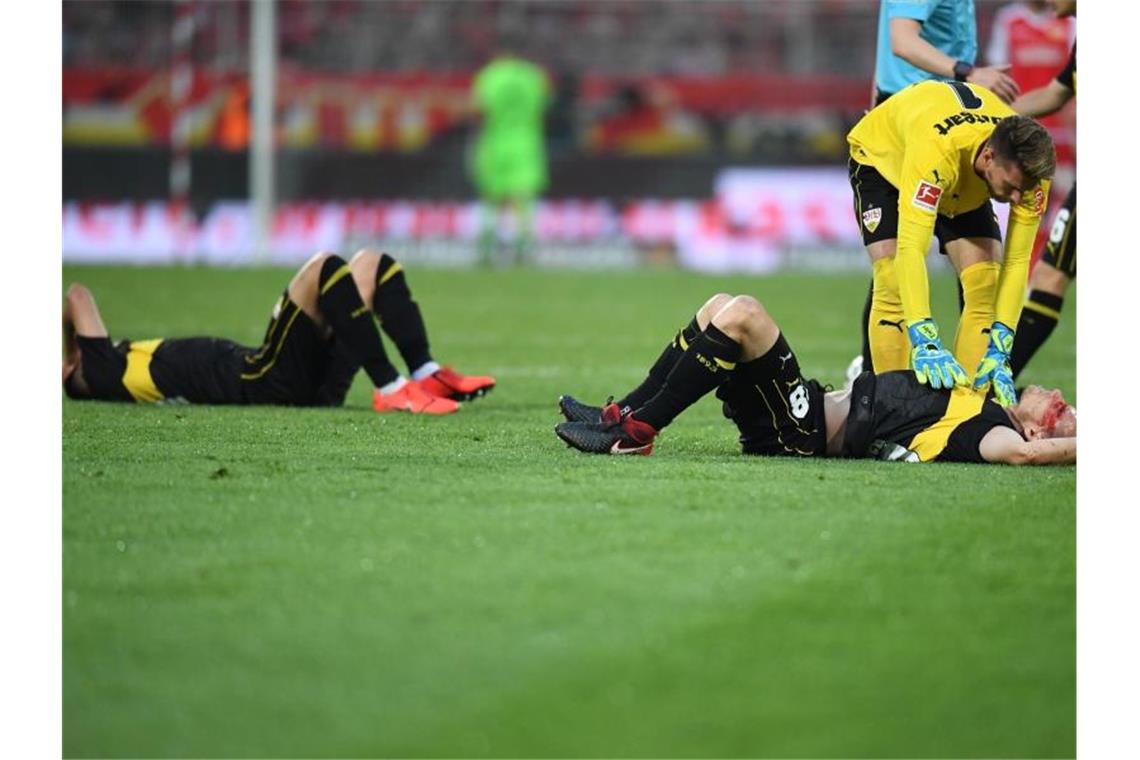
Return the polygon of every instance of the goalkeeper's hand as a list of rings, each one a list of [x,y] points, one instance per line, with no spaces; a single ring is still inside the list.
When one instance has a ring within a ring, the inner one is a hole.
[[[994,322],[991,328],[988,347],[977,369],[973,385],[974,389],[979,389],[992,382],[995,397],[999,404],[1006,407],[1016,404],[1017,400],[1010,363],[1010,355],[1014,340],[1014,331],[1002,322]]]
[[[942,346],[936,323],[932,319],[927,318],[908,325],[908,335],[912,346],[911,355],[911,363],[918,381],[929,385],[935,389],[949,389],[957,385],[965,385],[969,382],[966,373],[950,352]]]

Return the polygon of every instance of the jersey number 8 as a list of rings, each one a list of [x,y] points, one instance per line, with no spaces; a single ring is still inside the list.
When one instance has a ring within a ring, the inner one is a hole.
[[[799,385],[789,394],[788,399],[792,415],[797,419],[802,419],[808,414],[810,403],[807,390],[803,385]]]

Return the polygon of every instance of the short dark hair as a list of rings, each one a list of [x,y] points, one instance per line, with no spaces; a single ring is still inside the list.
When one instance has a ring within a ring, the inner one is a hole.
[[[988,141],[998,158],[1016,163],[1027,179],[1038,181],[1052,177],[1056,168],[1056,154],[1052,138],[1046,129],[1038,122],[1030,117],[1015,115],[1001,119]]]

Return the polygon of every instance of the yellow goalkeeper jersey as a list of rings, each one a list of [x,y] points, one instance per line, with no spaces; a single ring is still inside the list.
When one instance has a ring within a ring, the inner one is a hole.
[[[852,160],[874,168],[899,191],[897,252],[895,263],[904,313],[908,324],[931,316],[928,281],[924,259],[933,235],[937,214],[950,218],[978,208],[990,198],[989,187],[974,171],[974,161],[998,122],[1014,113],[998,96],[981,86],[957,82],[925,81],[905,88],[865,115],[847,135]],[[1003,264],[998,286],[995,320],[1016,327],[1022,304],[1034,238],[1044,210],[1050,182],[1045,180],[1033,191],[1024,193],[1020,203],[1011,207]]]

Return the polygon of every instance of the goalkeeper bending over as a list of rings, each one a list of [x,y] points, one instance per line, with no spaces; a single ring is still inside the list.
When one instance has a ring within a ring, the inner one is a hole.
[[[797,456],[835,456],[916,461],[992,462],[1011,464],[1070,464],[1076,461],[1076,414],[1057,391],[1028,386],[1017,403],[1003,409],[986,391],[965,387],[938,390],[919,382],[911,370],[897,370],[878,375],[862,372],[849,390],[826,392],[816,380],[803,378],[796,357],[773,319],[755,298],[718,294],[709,299],[659,356],[643,383],[620,400],[599,408],[586,405],[569,396],[560,397],[560,407],[567,420],[556,426],[556,434],[572,447],[589,453],[650,455],[657,434],[697,400],[715,388],[725,415],[737,425],[744,454]]]
[[[301,267],[273,308],[263,344],[258,348],[246,347],[222,338],[200,337],[178,339],[122,340],[112,344],[90,292],[80,284],[72,285],[67,294],[63,318],[66,349],[63,371],[64,389],[71,398],[132,402],[177,401],[210,404],[263,404],[309,406],[341,406],[357,370],[363,367],[374,385],[373,408],[378,412],[400,411],[437,415],[457,411],[459,401],[479,397],[495,387],[492,377],[464,376],[435,362],[430,354],[426,329],[417,303],[412,298],[401,265],[388,255],[367,249],[359,251],[349,263],[334,254],[319,252]],[[404,378],[388,360],[374,315],[400,352],[412,377]]]

